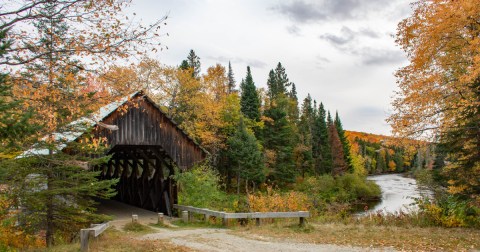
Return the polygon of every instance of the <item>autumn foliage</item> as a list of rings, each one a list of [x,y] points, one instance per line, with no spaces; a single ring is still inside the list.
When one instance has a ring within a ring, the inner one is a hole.
[[[295,191],[291,191],[283,193],[279,192],[275,190],[270,186],[266,187],[266,192],[262,193],[258,192],[258,193],[248,195],[248,199],[249,207],[250,211],[255,212],[282,212],[305,211],[309,211],[312,207],[312,202],[308,196],[304,193]]]

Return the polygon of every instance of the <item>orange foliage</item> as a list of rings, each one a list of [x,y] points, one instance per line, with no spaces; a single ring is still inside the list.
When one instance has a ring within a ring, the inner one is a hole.
[[[250,207],[250,211],[255,212],[278,212],[301,211],[308,211],[312,206],[307,195],[303,193],[295,191],[291,191],[286,193],[280,193],[272,189],[272,187],[267,187],[267,192],[263,193],[249,194],[248,197]]]
[[[34,248],[45,247],[45,241],[38,236],[30,235],[26,233],[22,230],[16,224],[15,211],[10,210],[12,203],[11,201],[3,197],[3,195],[0,195],[0,250],[8,248],[13,248],[25,250],[25,249]]]

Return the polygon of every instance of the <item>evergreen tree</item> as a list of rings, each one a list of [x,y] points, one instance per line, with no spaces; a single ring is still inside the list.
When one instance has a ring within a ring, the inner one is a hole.
[[[231,164],[235,167],[234,170],[237,174],[237,194],[240,190],[240,178],[245,180],[246,187],[248,187],[250,181],[254,185],[264,182],[265,178],[263,156],[261,150],[261,146],[258,142],[253,133],[249,132],[246,128],[242,118],[240,118],[238,128],[234,135],[228,139],[228,157],[230,158]]]
[[[273,169],[272,179],[282,185],[295,182],[295,166],[293,156],[292,154],[294,149],[294,134],[291,125],[288,120],[287,115],[288,99],[282,95],[275,100],[265,112],[265,116],[269,118],[265,123],[263,131],[264,148],[275,151],[275,161]]]
[[[182,63],[180,66],[181,69],[186,70],[190,68],[192,69],[192,77],[197,78],[201,77],[200,76],[200,70],[201,65],[200,61],[200,57],[198,57],[193,49],[191,49],[188,56],[186,60],[182,61]]]
[[[332,174],[335,176],[341,175],[345,173],[347,171],[348,167],[345,161],[344,156],[343,148],[337,129],[332,120],[330,113],[328,113],[328,130],[331,149],[332,157]]]
[[[291,99],[292,94],[287,91],[287,87],[291,85],[282,65],[278,62],[277,69],[269,71],[269,77],[267,81],[269,102],[265,110],[264,115],[269,119],[265,121],[265,126],[263,132],[264,147],[275,152],[276,158],[274,166],[273,178],[281,184],[285,184],[293,182],[295,178],[295,163],[292,154],[297,146],[299,138],[297,134],[298,108],[298,101]],[[299,148],[297,148],[297,153],[300,153]]]
[[[315,167],[316,173],[321,174],[328,174],[332,172],[332,155],[328,130],[327,123],[327,115],[322,102],[320,104],[318,110],[318,117],[316,117],[315,123],[316,127],[315,131],[318,139],[316,143],[318,151],[316,154],[316,158]]]
[[[182,64],[178,67],[183,70],[188,70],[190,68],[189,64],[187,60],[184,60],[180,63]]]
[[[270,100],[271,101],[272,101],[277,97],[278,91],[276,78],[274,70],[270,70],[268,79],[267,80],[267,85],[268,91],[267,93]]]
[[[302,105],[302,112],[299,123],[298,127],[300,138],[299,143],[295,149],[296,168],[300,171],[303,177],[307,173],[312,173],[313,163],[312,143],[313,135],[312,129],[313,125],[314,117],[312,105],[312,100],[310,94],[304,99]]]
[[[245,80],[242,80],[241,85],[241,110],[244,115],[248,118],[257,122],[260,120],[260,99],[254,82],[251,73],[249,65],[247,68],[247,74]]]
[[[287,92],[288,87],[292,85],[287,76],[285,69],[279,61],[275,70],[275,77],[277,90],[277,94],[286,94]]]
[[[235,80],[233,72],[230,61],[229,60],[228,69],[228,94],[230,94],[235,91]]]
[[[292,89],[291,87],[291,91],[288,94],[290,104],[289,105],[288,113],[289,121],[296,127],[298,123],[299,117],[299,111],[298,104],[299,106],[298,99],[295,84],[293,83],[291,83]]]
[[[344,159],[347,164],[349,171],[352,172],[353,170],[352,161],[350,155],[350,144],[346,136],[345,137],[345,132],[339,116],[337,110],[335,117],[334,123],[343,147]]]

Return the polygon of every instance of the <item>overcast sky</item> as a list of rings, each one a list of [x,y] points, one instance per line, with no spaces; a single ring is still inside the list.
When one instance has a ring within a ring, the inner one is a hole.
[[[162,30],[170,35],[162,37],[162,43],[168,47],[154,56],[166,65],[179,65],[192,48],[201,59],[202,72],[217,63],[227,66],[230,60],[238,84],[246,74],[246,67],[250,66],[257,87],[266,87],[268,73],[279,61],[284,66],[290,80],[296,84],[300,103],[308,93],[318,102],[322,102],[333,113],[338,110],[345,129],[381,134],[390,134],[390,127],[386,124],[385,119],[391,111],[390,103],[396,86],[394,71],[407,63],[406,58],[394,41],[397,23],[410,14],[411,10],[408,0],[241,0],[134,0],[130,8],[142,22],[148,23],[169,13],[167,24]]]

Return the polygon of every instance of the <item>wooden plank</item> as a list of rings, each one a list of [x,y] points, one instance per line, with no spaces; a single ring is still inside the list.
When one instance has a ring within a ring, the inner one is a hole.
[[[97,224],[92,224],[92,227],[89,229],[93,231],[94,238],[95,237],[96,237],[106,230],[109,226],[109,225],[108,221],[107,223]]]
[[[253,218],[257,219],[264,218],[306,218],[310,217],[310,213],[308,211],[288,212],[265,212],[243,213],[228,213],[199,208],[194,207],[190,206],[185,206],[174,204],[174,208],[176,208],[180,210],[192,212],[202,214],[206,214],[222,218],[231,219]]]

